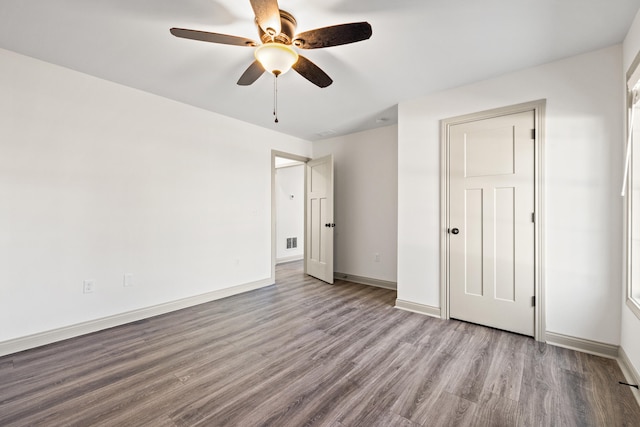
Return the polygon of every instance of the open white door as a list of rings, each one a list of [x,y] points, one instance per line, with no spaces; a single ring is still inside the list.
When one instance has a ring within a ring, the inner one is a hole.
[[[333,193],[333,160],[332,155],[309,161],[306,166],[306,240],[305,261],[306,273],[328,283],[333,285],[333,234],[334,230]]]

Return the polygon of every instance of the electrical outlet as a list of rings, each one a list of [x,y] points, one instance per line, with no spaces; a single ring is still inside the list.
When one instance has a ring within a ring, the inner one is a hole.
[[[379,263],[380,261],[380,255],[379,253],[375,253],[374,256],[374,262]]]
[[[83,281],[83,293],[93,293],[95,288],[95,280],[91,279],[89,279]]]
[[[133,287],[134,285],[134,277],[132,273],[126,273],[124,274],[123,285],[125,287]]]

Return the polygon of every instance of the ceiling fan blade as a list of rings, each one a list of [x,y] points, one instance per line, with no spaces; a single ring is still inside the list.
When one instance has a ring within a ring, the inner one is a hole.
[[[256,81],[265,71],[263,67],[259,61],[255,60],[245,71],[236,84],[246,86],[250,85]]]
[[[208,32],[179,28],[171,28],[170,31],[174,36],[187,39],[223,44],[241,46],[248,46],[252,47],[258,45],[254,40],[236,36]]]
[[[368,39],[372,36],[372,26],[367,22],[358,22],[338,25],[320,28],[304,32],[297,35],[293,42],[297,47],[305,49],[311,49],[328,47],[352,43]]]
[[[281,31],[281,23],[280,12],[277,0],[250,0],[257,22],[264,32],[273,36],[278,35]],[[273,29],[273,34],[268,30]]]
[[[316,65],[305,57],[300,54],[297,62],[291,67],[297,72],[312,83],[322,88],[326,87],[332,84],[333,80],[322,70]]]

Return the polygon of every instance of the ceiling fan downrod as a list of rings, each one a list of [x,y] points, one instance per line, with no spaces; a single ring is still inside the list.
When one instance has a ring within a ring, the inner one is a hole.
[[[277,111],[278,107],[277,99],[278,91],[277,87],[278,75],[280,74],[274,74],[274,108],[273,113],[275,117],[275,123],[279,123]]]

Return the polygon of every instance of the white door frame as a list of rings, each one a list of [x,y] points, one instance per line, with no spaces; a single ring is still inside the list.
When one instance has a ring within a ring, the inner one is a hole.
[[[278,151],[273,149],[271,152],[271,276],[270,280],[275,284],[275,270],[277,253],[276,230],[276,185],[275,181],[276,177],[276,172],[275,161],[276,157],[284,158],[305,163],[312,159],[306,157]],[[303,254],[305,261],[304,271],[306,274],[306,245],[305,245]],[[306,167],[304,180],[305,182],[305,201],[306,199]],[[304,232],[306,237],[306,219],[304,222]],[[307,215],[305,202],[304,213],[305,220]]]
[[[535,213],[534,232],[534,258],[535,307],[534,336],[535,340],[544,342],[546,325],[545,318],[544,269],[544,190],[543,186],[544,134],[544,121],[546,101],[545,99],[474,113],[441,120],[441,143],[440,148],[441,156],[440,227],[440,297],[441,319],[450,319],[449,303],[450,299],[449,280],[449,243],[447,231],[449,227],[449,151],[450,127],[454,125],[533,110],[535,119],[534,180],[534,209]]]

